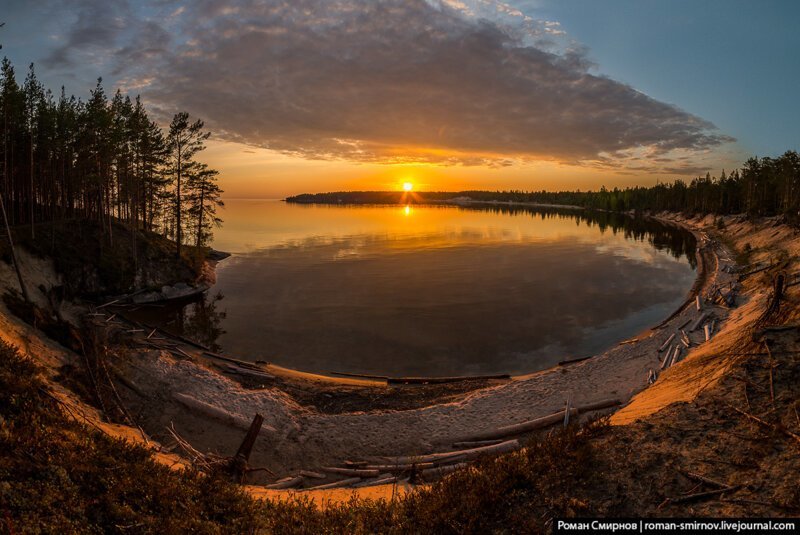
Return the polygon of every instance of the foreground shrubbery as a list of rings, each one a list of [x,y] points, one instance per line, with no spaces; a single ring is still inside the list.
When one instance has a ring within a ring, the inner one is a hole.
[[[154,462],[147,450],[106,436],[65,416],[57,402],[48,394],[32,363],[22,358],[9,346],[0,343],[0,532],[20,533],[44,531],[49,533],[114,532],[138,533],[145,532],[173,533],[186,532],[252,532],[257,528],[258,506],[235,486],[188,471],[176,472]]]
[[[593,468],[594,449],[590,438],[603,432],[603,426],[595,423],[580,433],[574,428],[551,435],[523,451],[483,460],[470,469],[455,473],[439,483],[427,488],[421,488],[393,503],[353,500],[349,503],[330,506],[322,512],[303,500],[286,503],[270,503],[266,505],[268,527],[277,531],[290,526],[299,527],[310,533],[332,532],[341,533],[437,533],[548,532],[548,521],[553,518],[592,514],[590,502],[586,497],[591,493],[596,472]]]
[[[171,533],[187,532],[414,533],[481,533],[506,528],[518,531],[534,531],[553,516],[590,512],[580,497],[590,486],[593,449],[588,437],[601,431],[599,425],[580,433],[573,430],[552,436],[522,452],[486,460],[431,487],[421,489],[391,503],[384,501],[355,500],[320,510],[303,498],[285,502],[257,502],[228,482],[189,471],[174,472],[154,461],[147,449],[109,437],[69,418],[38,376],[36,367],[12,348],[0,342],[0,532],[43,532],[58,533],[91,532],[148,532]]]

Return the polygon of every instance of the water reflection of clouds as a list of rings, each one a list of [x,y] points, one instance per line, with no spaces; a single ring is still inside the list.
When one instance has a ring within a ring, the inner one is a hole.
[[[388,250],[399,249],[441,248],[469,244],[483,244],[516,242],[525,243],[550,241],[555,242],[565,239],[565,235],[559,235],[549,239],[542,239],[539,235],[523,233],[521,229],[513,228],[488,226],[486,227],[449,227],[433,231],[400,233],[380,232],[352,235],[339,235],[331,234],[306,236],[301,238],[288,239],[282,242],[256,248],[252,246],[250,251],[243,253],[252,255],[265,254],[272,250],[309,249],[336,245],[348,250],[355,250],[377,246],[384,247]],[[343,251],[342,255],[351,254]]]
[[[583,235],[590,239],[598,235],[598,230],[585,225],[576,225],[573,217],[533,217],[528,213],[499,213],[491,211],[469,210],[448,206],[413,206],[407,216],[405,210],[392,206],[302,206],[270,201],[254,202],[229,201],[225,214],[225,225],[216,232],[214,247],[236,253],[247,253],[277,246],[302,242],[310,238],[323,239],[345,238],[362,235],[386,235],[392,239],[455,232],[450,237],[459,236],[462,231],[478,233],[483,239],[526,240],[557,240],[566,235]]]
[[[675,263],[677,260],[653,248],[631,240],[617,241],[616,240],[612,243],[604,243],[596,244],[595,249],[599,254],[609,254],[626,258],[627,259],[645,263],[652,265],[663,265]]]
[[[450,226],[436,231],[399,233],[381,232],[353,235],[330,235],[316,234],[252,250],[246,254],[256,256],[268,256],[279,251],[293,251],[323,260],[327,257],[334,261],[359,259],[382,254],[395,254],[429,249],[433,250],[469,246],[488,246],[502,244],[521,244],[573,242],[592,246],[598,254],[616,256],[656,266],[664,266],[681,261],[635,238],[627,238],[621,233],[605,233],[588,236],[581,234],[560,233],[546,238],[534,233],[527,233],[518,226],[509,227],[489,226],[480,227],[468,226]]]
[[[234,353],[259,355],[282,364],[304,369],[372,372],[406,374],[435,374],[526,372],[546,366],[550,360],[594,350],[595,345],[635,334],[640,319],[667,313],[675,300],[681,300],[693,277],[682,254],[686,243],[660,227],[594,215],[587,217],[414,207],[408,218],[396,207],[371,208],[329,207],[319,210],[274,204],[265,206],[288,219],[269,232],[260,230],[239,243],[259,243],[220,265],[219,287],[226,296],[227,316],[223,345]],[[305,219],[294,218],[299,211]]]

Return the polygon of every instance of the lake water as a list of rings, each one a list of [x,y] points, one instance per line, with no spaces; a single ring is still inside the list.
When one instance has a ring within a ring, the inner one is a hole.
[[[429,376],[531,372],[549,367],[561,360],[593,355],[660,322],[683,301],[694,280],[694,239],[688,233],[646,220],[580,211],[540,211],[524,208],[464,208],[448,206],[348,206],[296,205],[275,201],[239,201],[226,202],[224,227],[216,231],[215,248],[235,254],[217,265],[218,282],[205,299],[187,305],[139,309],[140,318],[221,348],[224,352],[246,360],[262,360],[306,371]]]

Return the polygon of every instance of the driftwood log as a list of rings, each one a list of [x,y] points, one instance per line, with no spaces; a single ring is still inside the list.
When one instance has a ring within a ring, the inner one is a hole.
[[[665,370],[672,356],[672,348],[670,348],[670,349],[665,355],[664,359],[661,361],[659,370]]]
[[[248,430],[250,427],[250,421],[245,418],[230,412],[222,408],[206,403],[186,394],[180,393],[174,393],[173,398],[192,412],[208,417],[212,418],[228,425],[241,429]],[[266,431],[275,432],[273,427],[266,425],[262,425],[260,432]]]
[[[501,439],[495,439],[491,440],[472,441],[468,441],[456,442],[452,444],[455,449],[467,449],[479,447],[484,446],[489,446],[498,444],[504,440]]]
[[[409,465],[423,463],[432,463],[450,460],[457,457],[463,460],[469,460],[474,459],[484,454],[493,453],[503,453],[516,450],[520,448],[519,442],[515,439],[505,441],[495,445],[479,447],[466,450],[458,450],[450,452],[444,452],[412,456],[386,457],[386,464]]]
[[[658,350],[659,352],[663,352],[669,345],[675,337],[677,333],[672,333],[667,339],[659,348]]]
[[[314,490],[324,490],[334,488],[346,487],[360,482],[363,480],[359,477],[354,477],[352,478],[344,479],[339,481],[305,489],[303,489],[309,491]]]
[[[460,463],[452,465],[424,470],[423,470],[421,476],[426,480],[430,480],[435,479],[456,471],[469,465],[466,463]]]
[[[373,477],[378,477],[380,474],[380,470],[376,469],[358,469],[348,468],[326,467],[322,467],[320,471],[345,476],[364,478]]]
[[[327,478],[326,474],[310,471],[305,470],[301,470],[299,473],[300,476],[302,476],[314,479],[323,479]]]
[[[498,374],[496,375],[468,376],[442,377],[391,377],[387,378],[387,384],[400,384],[404,385],[417,384],[440,384],[458,382],[481,380],[506,380],[510,379],[510,374]]]
[[[522,434],[531,431],[544,428],[562,422],[565,417],[565,411],[563,410],[554,414],[516,424],[501,427],[480,432],[464,438],[463,440],[488,440]],[[608,408],[620,405],[619,399],[606,399],[597,402],[588,404],[570,409],[570,415],[575,416],[581,413]]]
[[[234,365],[232,364],[226,364],[224,369],[227,373],[245,376],[265,380],[270,380],[275,379],[275,376],[266,372]]]
[[[262,415],[256,414],[251,423],[247,433],[235,455],[232,459],[230,465],[230,469],[234,482],[243,483],[246,476],[249,470],[249,459],[254,445],[262,426],[264,420]]]
[[[261,367],[256,364],[249,362],[244,361],[229,357],[216,353],[210,351],[204,350],[203,355],[220,360],[238,365],[240,367],[248,368],[253,370],[260,371],[265,371]]]
[[[675,349],[670,362],[669,367],[673,366],[679,362],[682,349],[680,345],[675,345]]]
[[[383,464],[367,465],[366,469],[383,471],[386,472],[406,472],[414,470],[421,470],[435,467],[435,462],[426,462],[424,463],[392,464]]]
[[[692,325],[689,331],[692,332],[698,329],[699,327],[705,320],[709,315],[708,313],[702,313]]]
[[[280,490],[285,489],[294,488],[302,484],[304,480],[302,476],[297,476],[293,477],[288,477],[269,485],[265,485],[264,488],[274,490]]]

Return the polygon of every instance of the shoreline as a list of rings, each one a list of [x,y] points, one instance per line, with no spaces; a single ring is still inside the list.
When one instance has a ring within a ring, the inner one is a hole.
[[[183,348],[196,362],[185,360],[175,362],[172,356],[151,355],[144,364],[141,360],[130,368],[131,381],[141,385],[154,380],[168,387],[144,392],[145,396],[173,398],[177,395],[189,395],[246,421],[256,412],[267,415],[265,423],[276,431],[268,432],[270,447],[255,448],[253,461],[267,466],[280,476],[352,460],[355,453],[360,459],[396,455],[415,455],[450,449],[452,443],[470,435],[552,414],[562,410],[568,396],[574,405],[589,405],[603,399],[615,398],[624,404],[647,387],[648,372],[658,370],[661,354],[657,351],[666,328],[646,330],[639,334],[635,343],[619,343],[605,352],[584,361],[539,371],[496,384],[487,384],[451,397],[443,402],[432,399],[430,404],[399,410],[385,407],[375,411],[367,406],[357,412],[327,413],[299,404],[294,396],[296,385],[250,390],[237,381],[223,374],[198,351]],[[179,403],[169,402],[171,406],[155,419],[161,424],[178,419],[195,421],[184,432],[204,445],[232,448],[238,433],[224,438],[226,425],[188,414]],[[259,368],[271,375],[310,383],[310,390],[327,383],[333,393],[337,388],[376,389],[391,397],[398,392],[379,382],[348,378],[334,378],[268,365]],[[695,314],[685,304],[666,325],[675,328]],[[706,289],[721,272],[709,270],[699,286]],[[699,333],[689,333],[697,344]],[[719,311],[719,322],[727,313]]]
[[[255,388],[220,372],[202,352],[187,346],[177,346],[181,356],[164,349],[134,350],[135,358],[124,359],[115,366],[125,379],[119,388],[124,400],[143,415],[145,430],[159,440],[158,431],[171,421],[196,447],[220,451],[234,451],[242,434],[241,428],[192,411],[176,400],[188,395],[247,422],[255,411],[267,415],[265,423],[273,430],[265,430],[253,454],[253,464],[269,467],[281,476],[353,459],[397,455],[417,455],[449,449],[457,438],[489,429],[512,425],[562,410],[567,394],[574,405],[584,405],[612,396],[625,402],[647,390],[647,371],[657,366],[660,355],[656,350],[665,332],[664,328],[645,330],[634,343],[620,343],[601,354],[584,361],[540,371],[499,384],[490,384],[452,395],[443,402],[432,400],[430,405],[398,410],[387,408],[331,414],[298,403],[293,396],[294,387],[283,390],[267,384]],[[332,393],[344,388],[347,392],[381,391],[391,396],[398,391],[376,382],[321,376],[272,366],[268,373],[319,386],[327,384]],[[728,249],[722,248],[723,257],[700,285],[707,289],[731,262]],[[658,219],[671,224],[686,225],[701,234],[703,228],[667,214],[657,214]],[[668,323],[670,328],[678,326],[692,310],[684,305]],[[152,400],[163,400],[154,408]]]
[[[523,371],[511,374],[504,370],[493,372],[489,375],[461,376],[455,371],[451,376],[433,376],[393,377],[356,372],[342,372],[336,369],[320,371],[312,371],[301,368],[295,368],[271,362],[240,358],[239,360],[261,365],[266,371],[290,379],[303,379],[334,384],[371,386],[386,384],[425,384],[463,382],[474,380],[512,380],[557,368],[563,364],[554,364],[546,368]],[[693,282],[686,293],[687,297],[664,319],[658,325],[630,334],[627,339],[636,339],[653,329],[659,328],[682,311],[693,299],[703,285],[709,270],[705,269],[706,259],[697,253],[697,272]],[[516,201],[483,201],[471,200],[464,201],[456,200],[432,201],[424,203],[433,206],[449,205],[453,206],[476,205],[512,205],[542,208],[561,208],[573,210],[605,212],[605,210],[594,209],[571,205],[557,205]],[[653,220],[664,226],[676,228],[692,234],[698,244],[702,241],[701,236],[688,226],[654,215],[646,214],[642,218]],[[619,340],[598,354],[590,355],[574,359],[566,355],[562,357],[570,364],[579,361],[592,359],[626,340]],[[207,262],[212,275],[205,280],[216,281],[213,271],[218,261]],[[618,214],[628,217],[634,217],[633,213],[626,212]],[[232,255],[224,252],[223,259]],[[155,325],[144,325],[150,329]],[[222,352],[227,353],[223,347]]]

